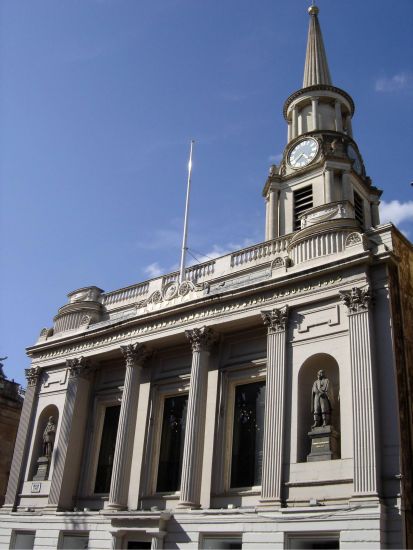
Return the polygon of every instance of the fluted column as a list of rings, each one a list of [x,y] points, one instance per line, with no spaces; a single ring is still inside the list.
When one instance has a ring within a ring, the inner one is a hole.
[[[371,294],[368,287],[363,289],[354,286],[350,291],[340,292],[341,298],[348,308],[350,345],[352,410],[353,418],[354,477],[354,496],[375,496],[377,492],[376,436],[376,432],[373,372],[370,311]]]
[[[205,414],[208,370],[210,350],[216,339],[215,333],[209,327],[205,327],[184,331],[192,346],[192,360],[190,386],[187,409],[183,458],[180,493],[180,506],[187,507],[200,507],[200,493],[205,424]]]
[[[28,384],[25,394],[14,450],[13,456],[3,510],[15,508],[18,494],[20,489],[21,482],[24,474],[30,440],[30,436],[32,432],[31,428],[33,421],[35,406],[35,399],[38,383],[40,379],[41,369],[37,366],[26,370],[26,376]]]
[[[267,366],[264,433],[262,477],[261,501],[280,504],[282,497],[282,475],[284,443],[284,419],[286,355],[286,330],[288,315],[288,306],[283,307],[285,308],[262,312],[262,319],[268,329],[267,344]]]
[[[82,357],[65,360],[69,376],[63,412],[59,419],[60,427],[58,439],[54,451],[55,458],[48,501],[48,508],[64,508],[69,506],[72,501],[75,488],[73,472],[79,466],[83,437],[82,431],[84,427],[86,418],[86,405],[91,369],[87,359]]]
[[[139,394],[140,379],[142,367],[149,353],[145,345],[140,343],[136,343],[125,346],[121,346],[121,350],[126,362],[126,368],[124,386],[122,397],[116,441],[112,473],[109,497],[107,508],[117,510],[127,507],[127,502],[133,443]]]

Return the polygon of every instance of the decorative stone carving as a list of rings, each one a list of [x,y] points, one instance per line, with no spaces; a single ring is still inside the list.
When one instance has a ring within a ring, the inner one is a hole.
[[[269,171],[269,175],[270,177],[274,177],[274,176],[278,175],[278,169],[276,165],[274,164],[270,166]]]
[[[372,298],[369,286],[363,289],[358,287],[354,287],[349,291],[339,291],[340,296],[342,301],[347,306],[349,310],[349,314],[354,313],[358,313],[362,311],[366,311],[368,308]]]
[[[92,320],[92,317],[89,315],[84,315],[81,320],[80,322],[80,326],[86,328],[89,326]]]
[[[311,226],[317,223],[335,219],[350,219],[354,218],[354,209],[350,202],[346,201],[332,203],[312,208],[307,211],[300,216],[301,224],[301,229]]]
[[[43,434],[43,456],[47,457],[50,459],[52,455],[56,433],[56,428],[57,428],[55,420],[53,416],[50,416],[47,424]]]
[[[211,347],[217,341],[217,336],[212,329],[204,325],[203,327],[185,331],[186,336],[189,340],[192,347],[193,352],[210,351]]]
[[[28,384],[28,386],[35,386],[41,373],[41,371],[40,367],[32,367],[28,369],[25,369],[25,373]]]
[[[53,335],[53,328],[43,328],[40,333],[39,337],[45,339]]]
[[[82,356],[82,357],[78,358],[68,359],[66,361],[66,366],[69,370],[69,378],[86,377],[90,372],[90,362]]]
[[[271,264],[271,270],[274,270],[282,268],[286,266],[286,261],[281,257],[276,257]]]
[[[345,242],[345,248],[350,248],[348,247],[356,246],[362,244],[364,244],[364,240],[363,235],[357,232],[353,232],[348,235]]]
[[[126,362],[126,366],[132,367],[141,366],[151,353],[144,344],[138,342],[133,344],[129,344],[125,346],[121,346],[120,348]]]
[[[261,314],[265,326],[267,326],[269,332],[276,332],[285,331],[288,318],[288,305],[280,309],[274,309],[270,311],[262,311]]]
[[[97,287],[93,286],[91,287],[87,287],[76,290],[68,294],[69,303],[73,303],[89,301],[99,301],[100,296],[103,291]]]

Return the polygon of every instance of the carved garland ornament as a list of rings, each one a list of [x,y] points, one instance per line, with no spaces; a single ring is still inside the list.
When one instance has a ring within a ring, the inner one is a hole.
[[[358,287],[354,287],[349,291],[339,291],[340,296],[342,301],[348,307],[349,313],[357,313],[367,311],[372,298],[369,286],[364,289]]]
[[[145,361],[150,355],[151,353],[144,344],[138,342],[134,344],[129,344],[124,346],[120,346],[121,351],[125,359],[127,367],[133,367],[142,366]]]
[[[285,331],[288,319],[288,305],[280,309],[275,309],[268,311],[262,311],[261,314],[264,325],[268,327],[269,334],[270,333]]]
[[[204,325],[203,327],[185,331],[186,336],[189,340],[192,347],[193,352],[210,351],[212,345],[216,342],[217,338],[217,334],[210,328]]]

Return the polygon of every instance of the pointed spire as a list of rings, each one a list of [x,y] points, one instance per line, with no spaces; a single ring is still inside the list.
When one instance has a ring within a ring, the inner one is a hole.
[[[310,17],[305,65],[304,72],[303,88],[319,84],[332,85],[330,73],[328,66],[327,58],[325,50],[320,26],[317,15],[319,11],[318,7],[313,4],[308,10]]]

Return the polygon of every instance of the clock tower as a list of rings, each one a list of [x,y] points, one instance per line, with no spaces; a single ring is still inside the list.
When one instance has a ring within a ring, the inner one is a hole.
[[[329,253],[340,252],[344,249],[346,240],[352,232],[362,233],[379,224],[379,198],[382,192],[372,185],[365,169],[364,164],[352,131],[352,119],[355,109],[354,102],[348,93],[333,85],[329,69],[318,17],[319,9],[313,4],[308,11],[310,16],[307,47],[302,88],[291,94],[285,102],[283,114],[288,126],[288,139],[280,165],[271,167],[263,192],[266,202],[266,239],[271,240],[281,236],[293,233],[289,250],[289,255],[295,264]]]

